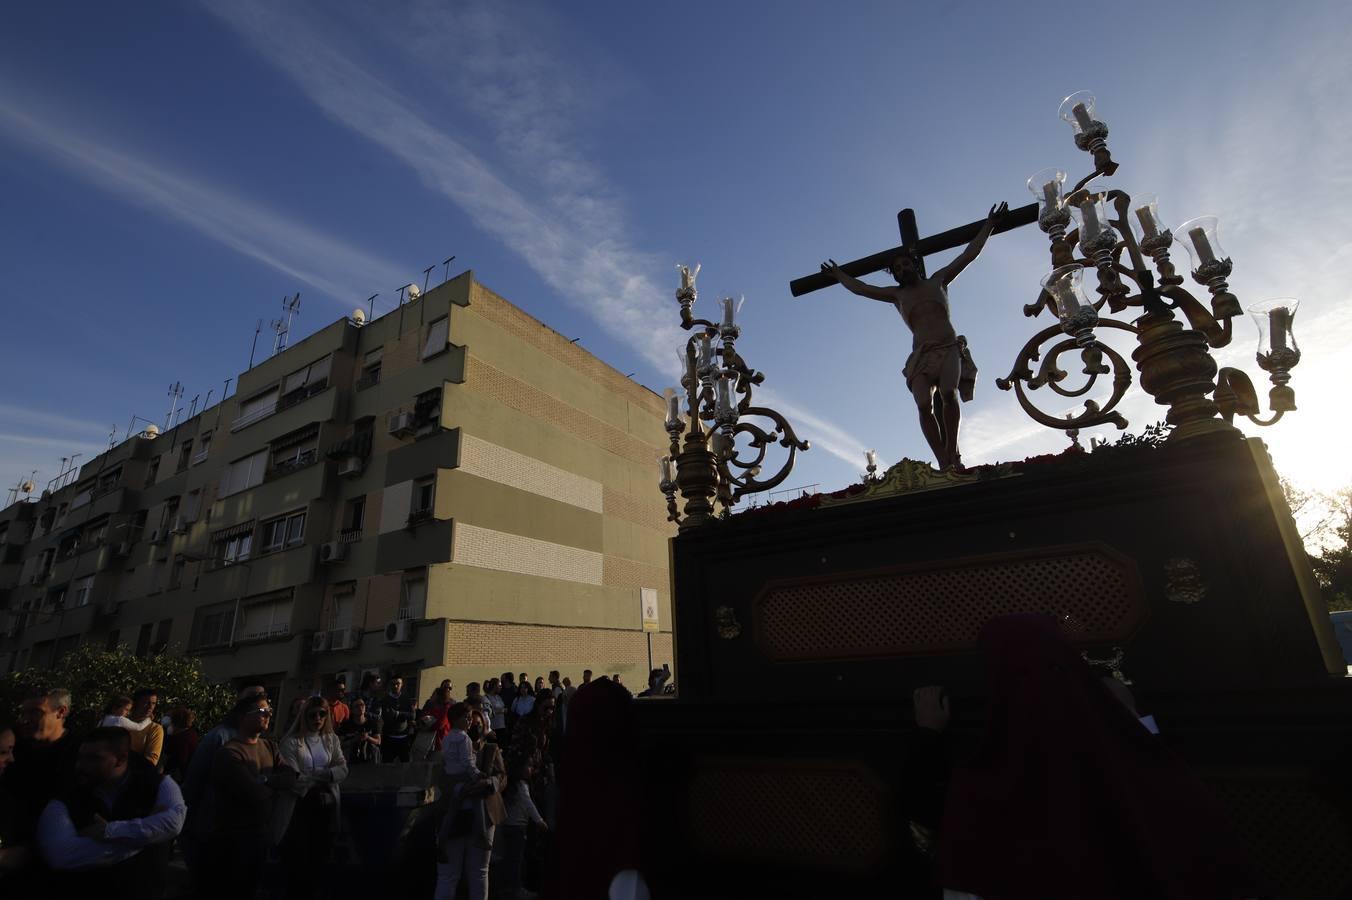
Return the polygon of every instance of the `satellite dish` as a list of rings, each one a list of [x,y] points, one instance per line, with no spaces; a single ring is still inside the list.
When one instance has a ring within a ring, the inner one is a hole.
[[[30,494],[34,490],[36,486],[34,482],[30,480],[26,480],[20,484],[20,491],[25,494]]]
[[[364,310],[357,308],[352,312],[351,319],[355,325],[360,326],[364,325],[366,321],[366,314]]]
[[[146,427],[142,434],[142,436],[148,439],[154,439],[158,437],[160,433],[159,427],[153,424]]]
[[[407,295],[410,300],[418,298],[422,292],[415,283],[411,283],[406,286]]]

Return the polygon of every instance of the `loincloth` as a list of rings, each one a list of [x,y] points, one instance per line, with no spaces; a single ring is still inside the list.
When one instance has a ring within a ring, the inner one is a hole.
[[[918,376],[922,376],[931,384],[942,390],[957,390],[963,402],[972,400],[978,370],[968,348],[965,336],[959,335],[953,341],[925,343],[914,349],[908,357],[903,370],[903,374],[908,388],[912,387],[912,381]],[[956,385],[942,384],[945,369],[956,354],[958,362],[958,376]]]

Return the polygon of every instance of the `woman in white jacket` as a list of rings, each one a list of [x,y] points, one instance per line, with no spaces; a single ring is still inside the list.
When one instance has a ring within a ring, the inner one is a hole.
[[[328,701],[315,696],[307,701],[280,744],[280,753],[284,762],[299,774],[292,794],[282,795],[275,811],[274,835],[280,838],[281,854],[287,877],[286,897],[307,900],[321,893],[329,868],[328,863],[339,824],[340,783],[348,776],[348,765],[333,727]]]

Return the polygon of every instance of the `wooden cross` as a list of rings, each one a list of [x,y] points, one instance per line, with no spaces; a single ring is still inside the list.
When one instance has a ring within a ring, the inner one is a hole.
[[[967,244],[974,238],[984,223],[984,219],[923,238],[919,237],[914,210],[909,208],[900,211],[897,217],[902,245],[839,266],[846,274],[859,278],[888,268],[895,259],[904,252],[913,252],[921,260],[920,275],[925,276],[923,257]],[[1038,203],[1033,203],[1026,206],[1011,210],[997,222],[991,234],[999,234],[1037,221]],[[828,273],[819,271],[790,282],[791,295],[796,297],[839,283]]]

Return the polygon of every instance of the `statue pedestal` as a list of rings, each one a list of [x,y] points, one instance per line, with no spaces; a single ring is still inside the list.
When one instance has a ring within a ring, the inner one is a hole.
[[[888,881],[903,896],[911,843],[897,769],[905,764],[912,687],[942,683],[954,698],[954,738],[960,741],[981,731],[984,682],[975,640],[984,622],[1002,614],[1038,611],[1055,615],[1091,659],[1113,662],[1188,761],[1226,800],[1275,896],[1333,896],[1352,885],[1352,865],[1338,843],[1352,840],[1351,789],[1341,755],[1352,751],[1352,683],[1262,443],[1218,435],[1157,447],[1105,450],[951,478],[903,466],[866,491],[755,510],[679,534],[672,542],[678,701],[642,704],[650,822],[659,823],[650,867],[672,896],[723,896],[710,885],[758,883],[764,896],[836,896]]]

